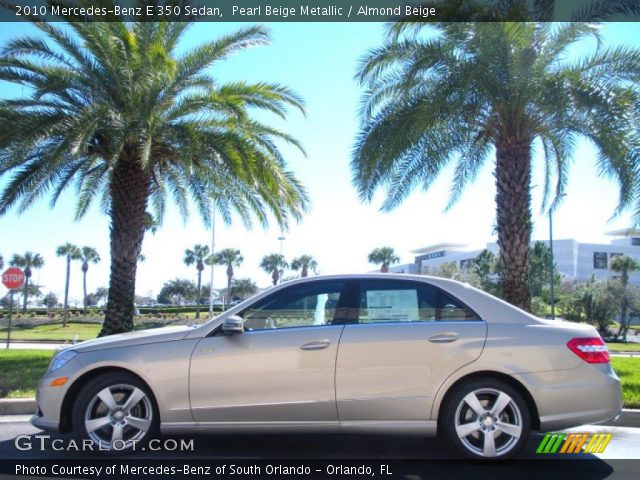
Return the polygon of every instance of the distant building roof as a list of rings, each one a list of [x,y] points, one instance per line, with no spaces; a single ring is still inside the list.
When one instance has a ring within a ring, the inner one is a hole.
[[[640,229],[628,228],[622,228],[624,229],[620,229],[607,232],[605,234],[610,236],[627,237],[640,237]]]
[[[455,243],[442,243],[438,244],[432,245],[413,250],[411,253],[420,254],[426,254],[438,251],[445,250],[460,250],[468,246],[467,244]]]

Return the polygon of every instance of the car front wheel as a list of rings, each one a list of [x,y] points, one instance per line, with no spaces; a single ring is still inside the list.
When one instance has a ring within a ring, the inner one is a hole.
[[[87,383],[81,390],[74,403],[73,422],[75,432],[82,438],[90,439],[96,447],[103,451],[112,453],[127,452],[144,445],[158,430],[159,421],[155,402],[147,386],[135,376],[115,372],[101,375]]]
[[[472,380],[456,388],[448,398],[444,407],[442,422],[442,432],[455,450],[467,457],[479,459],[497,459],[513,457],[519,453],[526,443],[530,428],[530,417],[529,408],[519,392],[506,382],[496,379],[487,378]]]

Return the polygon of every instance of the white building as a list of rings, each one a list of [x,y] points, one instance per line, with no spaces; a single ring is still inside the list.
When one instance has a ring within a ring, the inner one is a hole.
[[[607,267],[612,257],[623,254],[629,256],[640,262],[640,229],[622,229],[606,233],[613,238],[609,244],[581,243],[574,239],[563,239],[553,240],[553,249],[554,257],[558,270],[564,277],[578,281],[586,281],[593,276],[597,279],[605,279],[618,275]],[[456,262],[457,266],[464,270],[466,264],[479,254],[482,250],[466,250],[467,245],[455,243],[441,243],[414,250],[415,258],[414,263],[391,266],[390,271],[398,273],[424,273],[445,263]],[[629,282],[640,285],[640,272],[630,273]],[[496,242],[486,244],[486,249],[497,255],[499,250]],[[549,240],[543,240],[548,246]]]

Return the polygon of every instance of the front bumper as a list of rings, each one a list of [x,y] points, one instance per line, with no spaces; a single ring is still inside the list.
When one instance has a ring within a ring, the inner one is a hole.
[[[57,432],[61,431],[62,419],[62,407],[65,396],[71,386],[77,378],[80,366],[74,358],[61,368],[53,372],[48,372],[39,381],[37,386],[36,395],[37,410],[34,415],[30,420],[30,423],[37,428],[49,431]],[[62,386],[54,387],[50,386],[51,381],[62,376],[68,377],[67,382]]]
[[[54,432],[60,432],[60,423],[56,421],[48,420],[36,414],[30,418],[30,423],[35,427],[44,430]]]

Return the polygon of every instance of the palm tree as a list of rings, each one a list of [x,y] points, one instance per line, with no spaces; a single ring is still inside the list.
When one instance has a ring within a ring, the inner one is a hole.
[[[280,278],[284,269],[288,268],[288,264],[285,260],[284,256],[280,254],[270,254],[263,257],[260,266],[266,273],[271,274],[272,278],[273,285],[277,285],[278,281]]]
[[[44,264],[44,260],[40,254],[28,251],[23,255],[14,254],[10,262],[11,265],[22,268],[25,275],[25,282],[23,288],[23,312],[26,312],[29,293],[29,284],[32,273],[32,269],[36,269],[41,268]]]
[[[207,225],[210,221],[210,200],[226,222],[230,222],[233,210],[251,227],[253,217],[265,226],[271,217],[285,229],[291,219],[299,220],[309,203],[304,188],[289,170],[277,145],[280,140],[302,149],[299,143],[288,134],[250,117],[257,108],[285,118],[291,106],[303,111],[302,101],[285,86],[263,82],[254,84],[239,81],[225,84],[214,79],[212,68],[235,52],[270,41],[267,29],[260,26],[243,28],[180,53],[179,42],[192,22],[185,16],[171,22],[125,22],[124,18],[113,14],[108,22],[77,22],[73,14],[63,15],[64,27],[56,23],[34,22],[45,38],[26,36],[9,41],[1,51],[0,79],[26,86],[25,98],[0,100],[0,175],[11,174],[0,192],[0,215],[15,207],[21,212],[50,191],[52,205],[70,184],[79,188],[76,218],[82,218],[96,198],[110,217],[110,279],[107,312],[100,335],[132,330],[137,262],[148,223],[148,208],[156,224],[162,220],[169,195],[186,218],[191,199]],[[106,6],[115,0],[104,0]]]
[[[295,271],[301,269],[301,277],[307,277],[310,269],[315,273],[317,268],[317,261],[310,255],[304,254],[294,259],[291,264],[291,269]]]
[[[4,269],[4,259],[2,255],[0,255],[0,271],[3,267]]]
[[[208,246],[199,244],[195,244],[193,249],[186,249],[185,252],[184,263],[188,266],[195,264],[197,271],[196,319],[200,317],[201,287],[201,280],[202,272],[205,267],[205,263],[210,257],[210,251]]]
[[[506,300],[525,309],[529,308],[528,257],[532,221],[530,188],[533,150],[535,144],[543,154],[546,173],[543,208],[554,208],[563,195],[577,137],[587,137],[598,149],[597,163],[599,170],[616,179],[621,191],[617,212],[638,201],[636,195],[640,165],[637,147],[640,137],[633,121],[640,96],[637,87],[640,76],[640,50],[628,47],[603,48],[599,43],[595,52],[567,61],[567,49],[579,40],[598,37],[598,26],[591,23],[426,23],[400,22],[391,27],[385,45],[369,51],[360,64],[357,78],[366,88],[362,109],[363,126],[357,139],[352,160],[353,178],[362,199],[370,201],[378,187],[386,188],[388,194],[381,209],[389,210],[400,204],[413,187],[429,188],[442,170],[453,163],[455,167],[449,207],[453,204],[487,161],[495,159],[494,174],[496,181],[496,226],[503,270],[503,295]],[[640,215],[640,203],[636,203],[636,215]]]
[[[227,285],[227,293],[225,297],[225,307],[227,307],[231,300],[231,287],[234,274],[234,267],[239,267],[244,260],[239,250],[231,248],[227,248],[220,251],[214,255],[212,261],[218,265],[226,265]]]
[[[245,299],[256,293],[258,289],[255,282],[248,278],[241,278],[232,280],[231,293],[232,298],[237,297],[241,299]]]
[[[83,278],[83,302],[85,315],[87,312],[88,303],[86,279],[88,269],[90,263],[96,264],[100,262],[101,259],[97,251],[93,247],[84,246],[81,251],[81,255]]]
[[[622,292],[621,298],[620,319],[620,326],[617,335],[618,336],[622,335],[624,342],[626,339],[629,327],[627,316],[629,305],[629,299],[627,293],[627,289],[629,277],[629,273],[640,270],[640,263],[631,257],[626,255],[615,255],[610,261],[609,268],[615,272],[620,273],[620,281]]]
[[[188,299],[193,299],[197,294],[195,285],[191,280],[175,278],[176,279],[165,282],[157,297],[159,303],[167,304],[170,303],[176,305],[182,305],[183,300]]]
[[[377,248],[370,252],[368,256],[368,260],[370,263],[382,265],[380,271],[383,273],[388,273],[390,264],[398,262],[400,260],[392,247],[380,247],[382,248]]]
[[[78,260],[82,258],[82,251],[76,246],[68,242],[57,248],[56,255],[59,257],[66,257],[66,272],[65,287],[63,309],[63,327],[66,327],[68,311],[68,298],[70,279],[70,266],[72,260]]]

